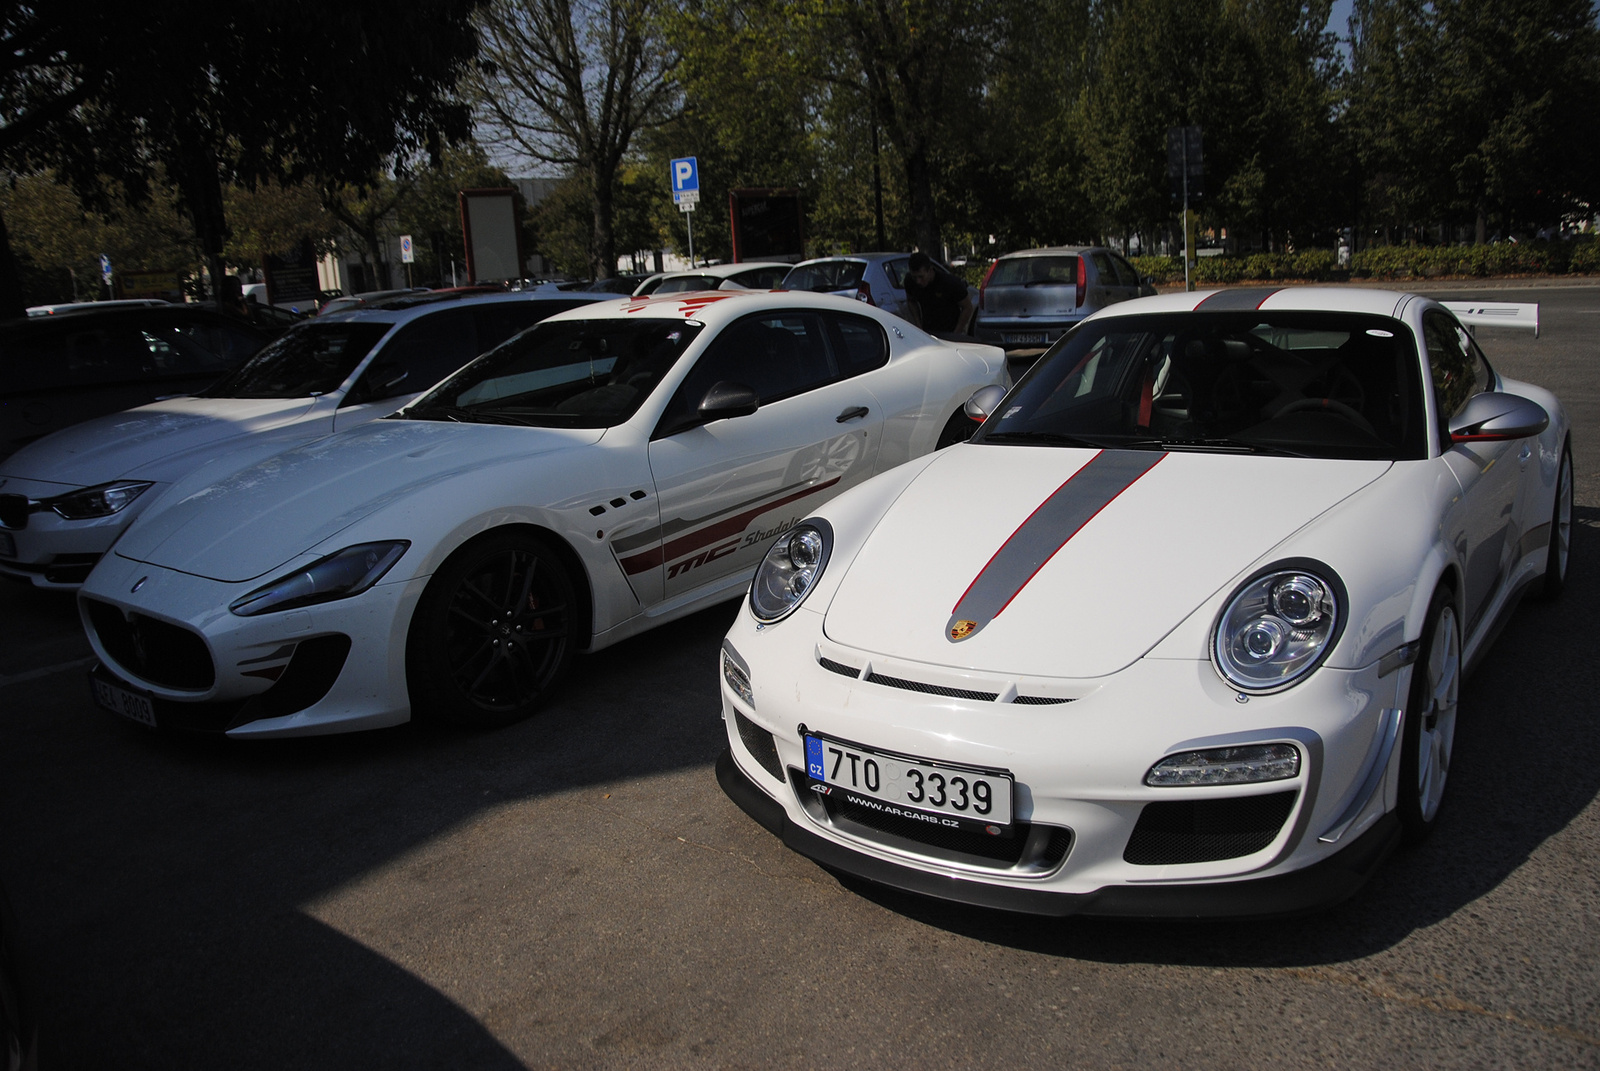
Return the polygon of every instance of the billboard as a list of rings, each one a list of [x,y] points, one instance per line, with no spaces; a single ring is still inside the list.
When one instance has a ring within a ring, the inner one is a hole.
[[[459,197],[468,279],[472,283],[521,279],[524,259],[521,244],[517,190],[509,188],[460,190]]]
[[[804,258],[804,218],[801,197],[797,190],[772,188],[744,188],[729,190],[729,213],[733,261],[762,260],[798,260]]]

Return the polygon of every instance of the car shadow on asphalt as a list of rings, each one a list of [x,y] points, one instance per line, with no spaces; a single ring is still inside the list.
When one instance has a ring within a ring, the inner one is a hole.
[[[307,907],[503,804],[711,763],[723,746],[714,655],[735,611],[730,602],[580,660],[545,712],[494,733],[459,733],[413,726],[333,737],[253,742],[153,734],[94,708],[82,676],[9,685],[0,730],[0,863],[23,920],[23,938],[41,967],[45,1011],[64,1067],[519,1067],[525,1066],[473,1014],[423,978],[309,914]]]
[[[1329,910],[1297,918],[1254,921],[1147,921],[1071,918],[1056,920],[972,908],[907,894],[854,879],[842,879],[848,889],[888,909],[951,933],[1045,954],[1110,963],[1154,963],[1193,966],[1315,966],[1360,958],[1396,945],[1414,931],[1447,919],[1493,891],[1600,795],[1600,722],[1593,717],[1593,696],[1600,692],[1600,663],[1594,658],[1592,612],[1600,593],[1600,508],[1574,509],[1571,576],[1565,592],[1555,601],[1525,598],[1494,645],[1462,687],[1462,711],[1446,804],[1434,833],[1420,845],[1398,847],[1354,897]]]

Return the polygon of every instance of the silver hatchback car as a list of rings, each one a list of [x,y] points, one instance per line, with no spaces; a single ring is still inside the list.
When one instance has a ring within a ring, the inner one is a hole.
[[[1153,288],[1122,256],[1107,248],[1074,246],[1031,249],[1001,256],[991,267],[979,290],[973,330],[979,340],[1011,349],[1046,347],[1091,313],[1110,304],[1156,293]]]

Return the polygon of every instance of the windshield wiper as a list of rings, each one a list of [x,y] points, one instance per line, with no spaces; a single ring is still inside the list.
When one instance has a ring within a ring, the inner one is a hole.
[[[982,441],[988,443],[1023,442],[1035,442],[1056,445],[1094,449],[1105,449],[1107,444],[1087,438],[1060,433],[1039,431],[1017,431],[1013,432],[993,432],[985,435]]]
[[[465,423],[478,421],[476,412],[465,408],[440,404],[436,404],[423,407],[409,407],[390,415],[396,419],[442,419]]]

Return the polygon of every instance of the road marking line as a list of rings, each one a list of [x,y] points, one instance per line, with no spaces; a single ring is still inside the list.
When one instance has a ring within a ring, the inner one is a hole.
[[[0,688],[33,680],[65,672],[89,667],[98,660],[93,656],[80,659],[29,671],[10,676],[0,676]]]

